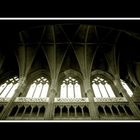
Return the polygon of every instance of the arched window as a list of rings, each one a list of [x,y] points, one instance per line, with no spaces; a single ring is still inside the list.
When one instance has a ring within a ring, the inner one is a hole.
[[[47,96],[49,86],[48,82],[49,84],[48,80],[44,77],[39,77],[41,78],[36,79],[31,85],[29,89],[26,97],[29,98],[46,98]]]
[[[95,94],[95,97],[99,98],[103,98],[116,97],[111,87],[108,82],[104,79],[98,76],[92,80],[92,87]]]
[[[62,85],[61,86],[60,97],[63,98],[81,98],[81,91],[80,86],[77,80],[71,77],[69,77],[64,80],[63,81]]]
[[[132,97],[133,93],[127,84],[121,79],[121,83],[124,88],[127,92],[130,97]]]
[[[0,86],[0,97],[5,98],[11,98],[14,94],[14,93],[17,88],[19,84],[19,82],[18,84],[19,78],[16,76],[7,80],[6,81],[5,83]]]

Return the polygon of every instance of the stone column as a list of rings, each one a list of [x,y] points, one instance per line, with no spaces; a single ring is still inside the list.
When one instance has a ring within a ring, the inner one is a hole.
[[[2,120],[5,120],[7,116],[9,113],[11,107],[16,98],[17,97],[18,97],[20,93],[21,93],[25,90],[26,86],[26,82],[25,84],[26,79],[27,78],[23,77],[19,79],[19,85],[17,89],[16,88],[15,93],[8,103],[6,104],[0,116],[1,121]]]
[[[95,120],[100,118],[97,117],[99,116],[98,113],[97,108],[96,110],[96,105],[94,101],[94,91],[91,89],[90,80],[91,79],[88,78],[84,79],[84,84],[85,92],[87,95],[89,102],[89,110],[91,118],[91,119]]]
[[[57,94],[57,85],[55,80],[52,80],[52,81],[49,92],[49,98],[48,105],[46,110],[44,119],[51,120],[53,119],[54,103],[54,99]]]
[[[140,112],[138,108],[134,102],[133,98],[129,96],[127,92],[122,85],[120,80],[119,76],[115,76],[115,78],[114,83],[120,93],[122,93],[122,95],[126,98],[129,103],[129,106],[134,115],[137,119],[140,119]]]
[[[45,119],[49,120],[48,119],[50,120],[53,119],[53,113],[54,109],[53,111],[54,104],[54,100],[56,93],[57,93],[55,89],[50,89],[49,95],[50,94],[47,108],[45,115]]]

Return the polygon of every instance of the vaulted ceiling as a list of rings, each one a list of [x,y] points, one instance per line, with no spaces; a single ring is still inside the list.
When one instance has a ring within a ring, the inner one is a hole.
[[[139,53],[140,41],[140,26],[139,28],[140,21],[114,21],[60,21],[50,21],[46,20],[42,21],[38,20],[38,21],[29,20],[25,21],[21,20],[0,21],[0,57],[6,59],[2,59],[0,67],[0,75],[9,71],[14,71],[20,75],[27,75],[33,71],[37,70],[39,68],[46,69],[50,73],[52,77],[57,77],[59,73],[69,68],[77,70],[85,76],[89,75],[90,71],[97,69],[101,69],[108,72],[112,74],[119,72],[121,77],[124,78],[128,77],[129,74],[128,69],[133,73],[133,77],[140,85],[140,57]]]

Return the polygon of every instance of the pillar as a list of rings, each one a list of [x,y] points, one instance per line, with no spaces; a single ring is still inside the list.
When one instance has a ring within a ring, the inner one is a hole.
[[[21,93],[25,90],[26,86],[26,82],[25,84],[26,79],[27,78],[23,77],[19,79],[19,85],[17,89],[16,88],[15,93],[8,103],[6,104],[0,116],[1,121],[2,120],[5,120],[7,116],[9,113],[9,111],[12,105],[16,98],[17,97],[18,97],[20,93]]]
[[[120,80],[119,76],[115,76],[115,78],[114,83],[117,88],[119,92],[121,92],[124,97],[126,98],[129,103],[129,106],[134,115],[137,119],[140,119],[140,112],[138,108],[134,102],[133,98],[130,97],[127,92],[122,85]]]
[[[96,103],[94,101],[94,92],[91,88],[90,82],[90,78],[86,78],[85,80],[84,78],[84,84],[85,92],[87,95],[89,102],[89,110],[91,119],[95,120],[100,118],[98,118],[99,114],[98,116],[98,110],[96,108]]]
[[[53,88],[52,87],[49,91],[49,99],[47,108],[45,114],[45,119],[49,120],[53,119],[54,103],[54,99],[57,93],[55,89]]]

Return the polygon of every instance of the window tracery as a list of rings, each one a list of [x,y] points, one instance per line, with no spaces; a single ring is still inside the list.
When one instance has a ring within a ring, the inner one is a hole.
[[[111,97],[116,97],[112,89],[112,88],[108,82],[108,81],[98,76],[92,80],[92,87],[95,94],[95,97],[100,98],[111,98],[109,97],[113,98]]]
[[[48,82],[47,78],[43,77],[39,77],[41,78],[36,79],[31,85],[29,89],[26,97],[29,98],[46,98],[47,96],[49,85],[49,80]]]
[[[3,98],[11,98],[14,94],[14,93],[17,88],[19,84],[19,82],[18,84],[19,79],[16,75],[15,77],[9,79],[5,81],[5,83],[0,86],[0,97]]]
[[[81,98],[81,91],[80,86],[77,80],[71,77],[69,77],[64,80],[63,81],[61,85],[60,96],[62,98]]]

